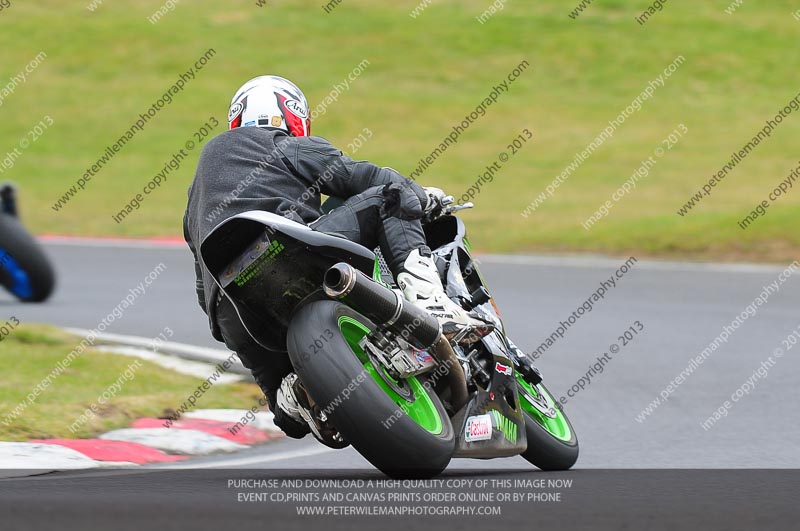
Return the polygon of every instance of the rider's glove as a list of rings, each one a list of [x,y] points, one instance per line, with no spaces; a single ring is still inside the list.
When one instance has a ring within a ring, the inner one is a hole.
[[[433,187],[423,187],[427,198],[427,202],[424,209],[424,214],[429,214],[437,210],[440,210],[445,204],[445,200],[448,196],[444,191],[439,188]]]

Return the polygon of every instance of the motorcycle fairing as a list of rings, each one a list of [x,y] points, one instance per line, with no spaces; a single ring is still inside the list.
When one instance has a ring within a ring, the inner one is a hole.
[[[482,339],[483,346],[492,354],[490,379],[487,388],[476,391],[467,405],[452,418],[453,428],[458,429],[455,457],[491,458],[516,455],[527,450],[525,422],[519,399],[515,372],[517,367],[511,359],[502,321],[492,298],[474,306],[474,310],[492,319],[497,327],[493,333]],[[445,274],[447,295],[456,300],[460,300],[469,305],[473,303],[473,292],[486,285],[472,259],[464,223],[460,219],[451,216],[443,218],[425,227],[426,236],[440,267]],[[472,420],[486,415],[492,424],[491,438],[474,440],[468,432]]]
[[[278,215],[261,211],[248,211],[228,218],[213,229],[200,245],[199,256],[223,294],[229,298],[247,331],[257,342],[267,349],[281,351],[286,350],[286,329],[294,312],[301,304],[322,296],[321,289],[324,274],[332,265],[343,261],[368,274],[372,273],[375,257],[373,252],[360,245],[340,237],[322,233]],[[276,334],[276,326],[281,329]]]
[[[506,354],[504,338],[501,331],[497,330],[481,340],[492,355],[492,362],[490,366],[491,378],[487,388],[477,390],[467,405],[452,418],[454,429],[461,428],[456,433],[456,449],[453,457],[487,458],[512,456],[524,452],[527,448],[527,441],[524,416],[520,405],[513,363]],[[492,437],[485,440],[470,440],[468,429],[471,418],[488,414],[492,423]]]

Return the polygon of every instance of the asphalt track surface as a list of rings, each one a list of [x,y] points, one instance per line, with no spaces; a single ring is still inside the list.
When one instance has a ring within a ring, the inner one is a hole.
[[[639,423],[636,416],[773,281],[785,267],[704,265],[640,261],[536,361],[551,392],[562,397],[614,343],[622,347],[565,407],[580,439],[581,455],[573,472],[556,476],[574,478],[579,486],[570,502],[536,513],[510,510],[502,517],[520,523],[564,523],[562,512],[573,509],[570,528],[622,525],[621,515],[640,515],[635,522],[667,527],[672,513],[697,521],[718,514],[706,527],[734,524],[768,527],[775,522],[764,515],[797,517],[776,499],[775,492],[797,492],[797,472],[755,471],[744,477],[728,478],[723,471],[701,474],[665,469],[794,469],[800,467],[800,428],[795,420],[800,347],[786,349],[779,359],[774,352],[800,324],[800,271],[790,278],[710,356],[652,414]],[[53,515],[93,512],[98,520],[73,520],[77,526],[106,521],[146,523],[146,516],[168,523],[172,509],[185,516],[193,508],[197,525],[222,522],[224,515],[252,523],[257,521],[257,507],[225,502],[225,477],[382,477],[352,449],[329,451],[308,437],[301,441],[286,440],[230,456],[193,460],[191,466],[204,472],[161,471],[155,467],[119,474],[94,472],[60,473],[37,478],[0,481],[0,513],[35,528],[49,516],[46,511],[30,516],[37,503],[52,509]],[[57,244],[46,245],[59,271],[59,287],[53,299],[45,305],[22,305],[0,294],[0,317],[92,329],[161,263],[166,266],[145,292],[106,331],[154,338],[168,326],[174,333],[172,341],[220,347],[211,337],[193,291],[194,276],[190,253],[181,247],[124,244]],[[626,260],[481,256],[481,267],[504,317],[509,336],[527,353],[534,350]],[[488,462],[454,459],[443,477],[539,477],[543,476],[519,457]],[[727,407],[727,415],[707,430],[700,425],[749,380],[753,389]],[[626,347],[618,338],[637,321],[644,327]],[[282,507],[272,508],[286,528],[296,522]],[[354,520],[332,518],[326,527],[346,529]],[[766,377],[752,377],[772,356]],[[412,528],[428,519],[403,519]],[[157,495],[170,484],[176,496]],[[219,500],[219,512],[209,511],[213,499]],[[604,469],[643,469],[622,473]],[[755,488],[760,480],[774,488]],[[764,477],[782,478],[771,484]]]

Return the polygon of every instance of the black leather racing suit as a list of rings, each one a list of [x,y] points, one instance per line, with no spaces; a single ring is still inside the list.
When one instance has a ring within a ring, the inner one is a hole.
[[[338,234],[370,248],[379,246],[395,276],[410,252],[417,248],[424,254],[429,253],[420,221],[427,199],[422,187],[391,169],[379,167],[367,161],[354,161],[321,137],[293,137],[277,130],[243,127],[224,132],[207,143],[200,157],[195,177],[188,193],[188,203],[184,219],[184,237],[195,258],[196,286],[199,304],[208,316],[213,335],[236,353],[264,391],[276,416],[275,393],[282,379],[292,369],[286,353],[266,350],[249,336],[229,301],[221,295],[210,274],[198,260],[197,250],[205,237],[221,222],[238,213],[251,210],[261,210],[281,215],[323,232]],[[344,204],[320,218],[321,193],[344,200]]]

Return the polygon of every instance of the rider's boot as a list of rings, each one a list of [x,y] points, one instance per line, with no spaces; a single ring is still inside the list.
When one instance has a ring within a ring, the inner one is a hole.
[[[441,324],[443,333],[446,338],[455,340],[461,343],[470,343],[491,332],[494,328],[493,324],[480,318],[477,314],[468,312],[449,298],[445,292],[436,266],[431,255],[422,255],[419,250],[414,250],[409,255],[396,279],[406,299],[420,306],[437,319]]]
[[[276,419],[279,413],[289,417],[295,426],[303,426],[304,430],[295,432],[301,436],[293,438],[301,438],[310,431],[318,441],[330,447],[338,449],[348,445],[335,428],[330,423],[327,417],[311,399],[302,383],[295,373],[291,373],[283,378],[281,385],[277,392],[277,404]]]
[[[311,431],[297,411],[288,404],[284,393],[279,389],[277,390],[265,390],[269,409],[273,412],[275,425],[279,428],[289,437],[296,439],[300,439],[306,436]]]

